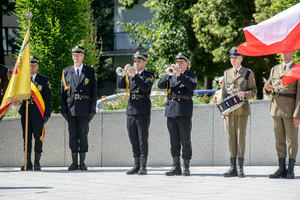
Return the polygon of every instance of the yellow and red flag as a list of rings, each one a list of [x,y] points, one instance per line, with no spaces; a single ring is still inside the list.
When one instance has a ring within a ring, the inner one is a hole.
[[[30,28],[28,28],[27,32],[24,38],[21,49],[18,56],[12,75],[5,93],[0,107],[0,117],[4,116],[9,110],[11,106],[15,106],[22,102],[23,100],[28,99],[29,99],[31,95],[31,91],[30,66]]]

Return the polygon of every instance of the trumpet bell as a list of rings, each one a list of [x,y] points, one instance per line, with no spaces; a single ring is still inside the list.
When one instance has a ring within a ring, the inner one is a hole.
[[[116,69],[116,73],[119,77],[120,76],[123,74],[123,69],[121,67],[117,67]]]

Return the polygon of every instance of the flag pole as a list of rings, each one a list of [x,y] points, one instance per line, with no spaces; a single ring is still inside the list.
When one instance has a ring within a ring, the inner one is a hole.
[[[28,170],[27,169],[27,155],[28,151],[27,153],[28,141],[28,100],[26,100],[26,104],[25,121],[25,147],[24,164],[24,171]],[[32,13],[30,12],[26,12],[25,14],[28,20],[28,31],[30,35],[30,20],[32,16]]]

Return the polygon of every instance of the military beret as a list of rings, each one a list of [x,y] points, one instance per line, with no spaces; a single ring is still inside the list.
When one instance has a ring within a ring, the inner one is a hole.
[[[31,65],[32,64],[38,64],[39,60],[37,57],[31,55],[30,58]]]
[[[76,45],[78,46],[73,47],[72,50],[72,54],[84,54],[84,48],[80,46]]]
[[[139,52],[135,52],[137,53],[133,54],[133,59],[135,60],[136,59],[140,60],[147,61],[147,57],[149,57],[145,54],[143,54]]]
[[[237,47],[233,47],[230,51],[230,56],[242,56],[242,55],[237,53]]]
[[[175,58],[175,62],[177,60],[182,60],[187,62],[188,64],[189,62],[189,56],[186,55],[180,52],[180,53],[177,54]]]

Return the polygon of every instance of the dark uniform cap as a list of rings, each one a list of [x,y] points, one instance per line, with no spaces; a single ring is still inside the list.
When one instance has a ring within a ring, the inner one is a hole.
[[[180,53],[177,54],[175,58],[175,61],[180,60],[187,61],[185,62],[189,63],[189,56],[186,55],[180,52]]]
[[[72,54],[84,54],[84,48],[80,46],[76,45],[78,46],[73,47],[72,50]]]
[[[31,65],[32,64],[38,64],[39,60],[37,57],[31,55],[30,58]]]
[[[134,59],[140,60],[147,61],[147,57],[149,57],[145,54],[143,54],[139,52],[135,52],[137,53],[133,54],[133,59],[136,60]]]
[[[237,47],[233,47],[230,51],[230,56],[242,56],[242,55],[237,53]]]

